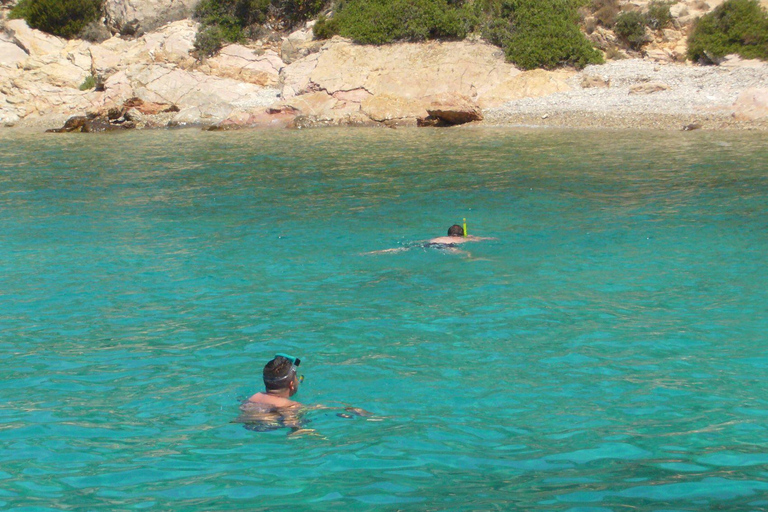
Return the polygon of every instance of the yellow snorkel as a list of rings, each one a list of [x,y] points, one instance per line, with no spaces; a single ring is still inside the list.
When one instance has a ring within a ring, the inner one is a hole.
[[[466,218],[464,218],[463,221],[463,225],[464,237],[468,236],[467,229]]]

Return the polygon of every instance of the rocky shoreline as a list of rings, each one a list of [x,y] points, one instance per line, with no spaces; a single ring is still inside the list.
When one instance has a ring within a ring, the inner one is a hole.
[[[226,47],[216,56],[201,62],[192,56],[197,23],[187,19],[164,25],[137,38],[113,37],[99,44],[76,40],[67,41],[29,28],[23,20],[3,20],[0,29],[0,126],[34,130],[99,131],[130,128],[199,127],[211,129],[336,126],[443,126],[469,122],[491,126],[533,126],[575,128],[692,129],[715,130],[768,130],[768,63],[729,58],[716,67],[679,63],[680,41],[666,33],[644,58],[624,58],[582,70],[522,71],[505,62],[501,50],[480,41],[405,43],[377,47],[357,45],[340,38],[315,42],[310,24],[277,42],[270,40]]]

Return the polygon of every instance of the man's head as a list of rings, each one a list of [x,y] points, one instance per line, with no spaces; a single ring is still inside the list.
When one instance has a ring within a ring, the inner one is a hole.
[[[464,230],[462,226],[456,224],[452,226],[451,226],[448,231],[448,236],[453,237],[463,237],[464,235]]]
[[[266,364],[263,370],[263,380],[267,391],[277,391],[288,390],[288,396],[292,396],[298,391],[299,381],[296,368],[300,363],[299,359],[283,355],[276,355],[273,359]]]

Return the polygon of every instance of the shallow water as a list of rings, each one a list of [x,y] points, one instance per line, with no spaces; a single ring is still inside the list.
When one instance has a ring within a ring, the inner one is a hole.
[[[331,130],[213,133],[178,131],[91,135],[30,135],[0,131],[0,510],[74,510],[447,510],[605,511],[764,510],[768,505],[768,398],[767,353],[768,151],[764,134],[514,130]],[[234,423],[239,399],[260,389],[260,368],[277,351],[301,356],[306,380],[297,397],[306,403],[351,404],[374,412],[372,418],[339,418],[334,410],[308,413],[315,436],[289,437],[286,430],[258,434]],[[470,233],[499,239],[467,245],[469,257],[424,248],[383,255],[362,254],[436,236],[466,216]]]

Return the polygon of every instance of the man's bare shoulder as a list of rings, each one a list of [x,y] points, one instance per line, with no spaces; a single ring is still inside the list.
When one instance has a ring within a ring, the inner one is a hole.
[[[301,403],[290,400],[286,398],[276,397],[263,393],[256,393],[248,399],[247,403],[266,405],[276,408],[281,408],[300,407]]]

